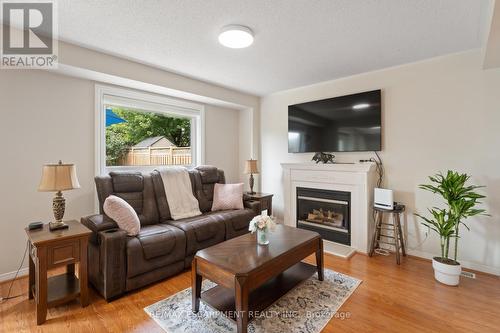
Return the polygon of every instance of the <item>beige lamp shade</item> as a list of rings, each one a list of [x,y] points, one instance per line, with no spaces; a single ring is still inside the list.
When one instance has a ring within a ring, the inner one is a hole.
[[[257,160],[256,160],[251,159],[246,161],[244,172],[246,174],[257,174],[259,173],[257,165]]]
[[[63,164],[60,160],[58,164],[48,164],[43,166],[41,181],[37,191],[44,191],[53,192],[69,190],[73,189],[80,188],[80,185],[76,173],[76,169],[74,164]]]

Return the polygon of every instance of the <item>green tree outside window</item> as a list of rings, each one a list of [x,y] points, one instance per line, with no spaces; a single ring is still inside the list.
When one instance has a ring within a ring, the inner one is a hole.
[[[178,147],[190,147],[190,136],[191,124],[189,118],[176,117],[172,117],[150,112],[145,112],[131,109],[116,107],[112,107],[113,113],[126,121],[106,127],[106,165],[111,166],[117,166],[127,152],[129,148],[150,137],[163,136]]]

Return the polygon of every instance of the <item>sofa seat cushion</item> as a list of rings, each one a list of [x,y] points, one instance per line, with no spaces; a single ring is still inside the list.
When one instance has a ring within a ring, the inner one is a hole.
[[[143,226],[137,236],[127,238],[127,277],[132,277],[164,266],[182,260],[185,256],[186,240],[184,232],[172,226],[165,224]]]
[[[213,216],[220,220],[224,221],[226,225],[226,239],[230,239],[248,232],[249,223],[251,219],[255,216],[255,211],[247,208],[247,209],[216,211],[208,213],[208,215]]]
[[[176,243],[175,238],[175,229],[171,228],[165,228],[165,226],[159,225],[153,225],[144,228],[137,236],[141,244],[143,251],[144,257],[147,259],[151,259],[156,257],[161,256],[167,255],[172,252],[175,247]]]
[[[225,239],[225,221],[218,216],[208,214],[204,214],[199,216],[177,220],[169,220],[165,222],[184,231],[186,235],[186,239],[187,243],[186,252],[187,255],[192,254],[198,250],[219,243]]]

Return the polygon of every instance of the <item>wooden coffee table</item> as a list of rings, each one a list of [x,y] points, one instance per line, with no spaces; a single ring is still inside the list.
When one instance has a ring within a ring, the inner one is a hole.
[[[247,324],[253,317],[261,315],[261,312],[294,287],[317,272],[319,281],[323,281],[323,246],[321,237],[318,233],[286,226],[278,225],[275,232],[271,233],[269,239],[271,244],[263,246],[257,244],[256,234],[247,234],[221,243],[197,252],[192,265],[192,309],[195,314],[199,311],[200,299],[216,309],[223,312],[237,323],[237,332],[242,333],[247,332]],[[203,277],[212,281],[218,285],[211,289],[201,293],[201,285]],[[316,253],[316,267],[300,261],[306,257],[313,253]]]

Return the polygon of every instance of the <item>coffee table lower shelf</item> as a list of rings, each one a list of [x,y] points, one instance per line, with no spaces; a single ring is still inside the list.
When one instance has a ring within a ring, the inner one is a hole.
[[[249,321],[255,317],[263,314],[261,312],[267,308],[284,295],[299,284],[309,278],[317,272],[317,267],[303,262],[299,262],[277,276],[269,280],[258,288],[250,292],[249,299]],[[213,308],[224,313],[229,318],[236,321],[236,316],[234,291],[218,285],[201,294],[201,300]]]

